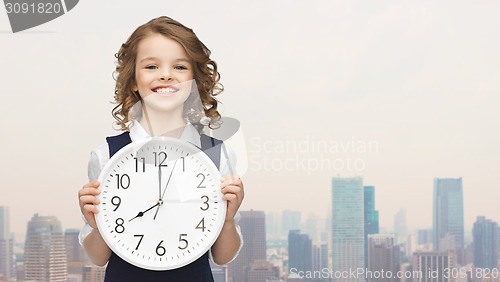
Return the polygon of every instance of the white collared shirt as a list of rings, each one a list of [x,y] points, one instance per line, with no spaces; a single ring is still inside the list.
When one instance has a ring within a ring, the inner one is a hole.
[[[91,152],[88,168],[88,174],[89,182],[91,182],[98,179],[102,170],[110,158],[109,153],[109,148],[107,143],[104,143]],[[235,153],[227,147],[227,150],[221,150],[220,163],[219,172],[220,170],[222,176],[226,176],[231,174],[231,172],[235,171],[236,163]],[[196,129],[192,124],[187,123],[181,135],[180,139],[189,142],[198,147],[201,148],[201,144],[200,135]],[[146,138],[150,136],[137,120],[134,120],[130,129],[130,137],[132,142]],[[240,245],[237,252],[231,261],[234,260],[240,251],[243,245],[243,240],[239,224],[238,224],[240,217],[239,211],[235,216],[234,220],[237,232],[240,238]],[[93,230],[87,222],[79,233],[79,240],[81,245],[83,245],[83,241],[90,233]],[[210,252],[210,258],[211,256],[211,250]]]

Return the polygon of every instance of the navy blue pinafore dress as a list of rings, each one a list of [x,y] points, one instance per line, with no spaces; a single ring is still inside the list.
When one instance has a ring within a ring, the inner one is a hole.
[[[128,263],[112,252],[112,254],[107,265],[104,282],[129,282],[180,282],[184,281],[195,282],[212,282],[214,281],[209,262],[209,257],[208,252],[195,261],[183,267],[173,270],[157,271],[140,268]],[[202,150],[207,154],[219,170],[220,164],[221,140],[215,139],[206,135],[202,134],[200,138]],[[119,150],[131,142],[129,132],[125,132],[119,135],[106,138],[109,148],[109,152],[110,158]]]

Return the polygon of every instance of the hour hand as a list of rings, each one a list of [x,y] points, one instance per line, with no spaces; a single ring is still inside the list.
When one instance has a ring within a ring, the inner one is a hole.
[[[136,218],[141,217],[147,212],[155,207],[160,205],[160,201],[159,200],[156,204],[144,211],[137,212],[139,213],[133,218],[129,220],[129,222]]]

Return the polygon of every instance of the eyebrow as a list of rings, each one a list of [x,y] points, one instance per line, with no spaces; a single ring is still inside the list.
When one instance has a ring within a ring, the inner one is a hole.
[[[143,63],[145,61],[154,60],[158,60],[158,58],[156,57],[147,57],[143,59],[138,63]],[[191,63],[191,61],[186,58],[179,58],[174,60],[176,61],[174,62],[182,62]]]

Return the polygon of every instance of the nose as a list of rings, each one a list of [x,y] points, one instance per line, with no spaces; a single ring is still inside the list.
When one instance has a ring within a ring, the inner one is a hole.
[[[168,68],[165,68],[161,70],[160,75],[160,80],[163,81],[168,81],[172,80],[172,76],[170,70],[169,72]]]

